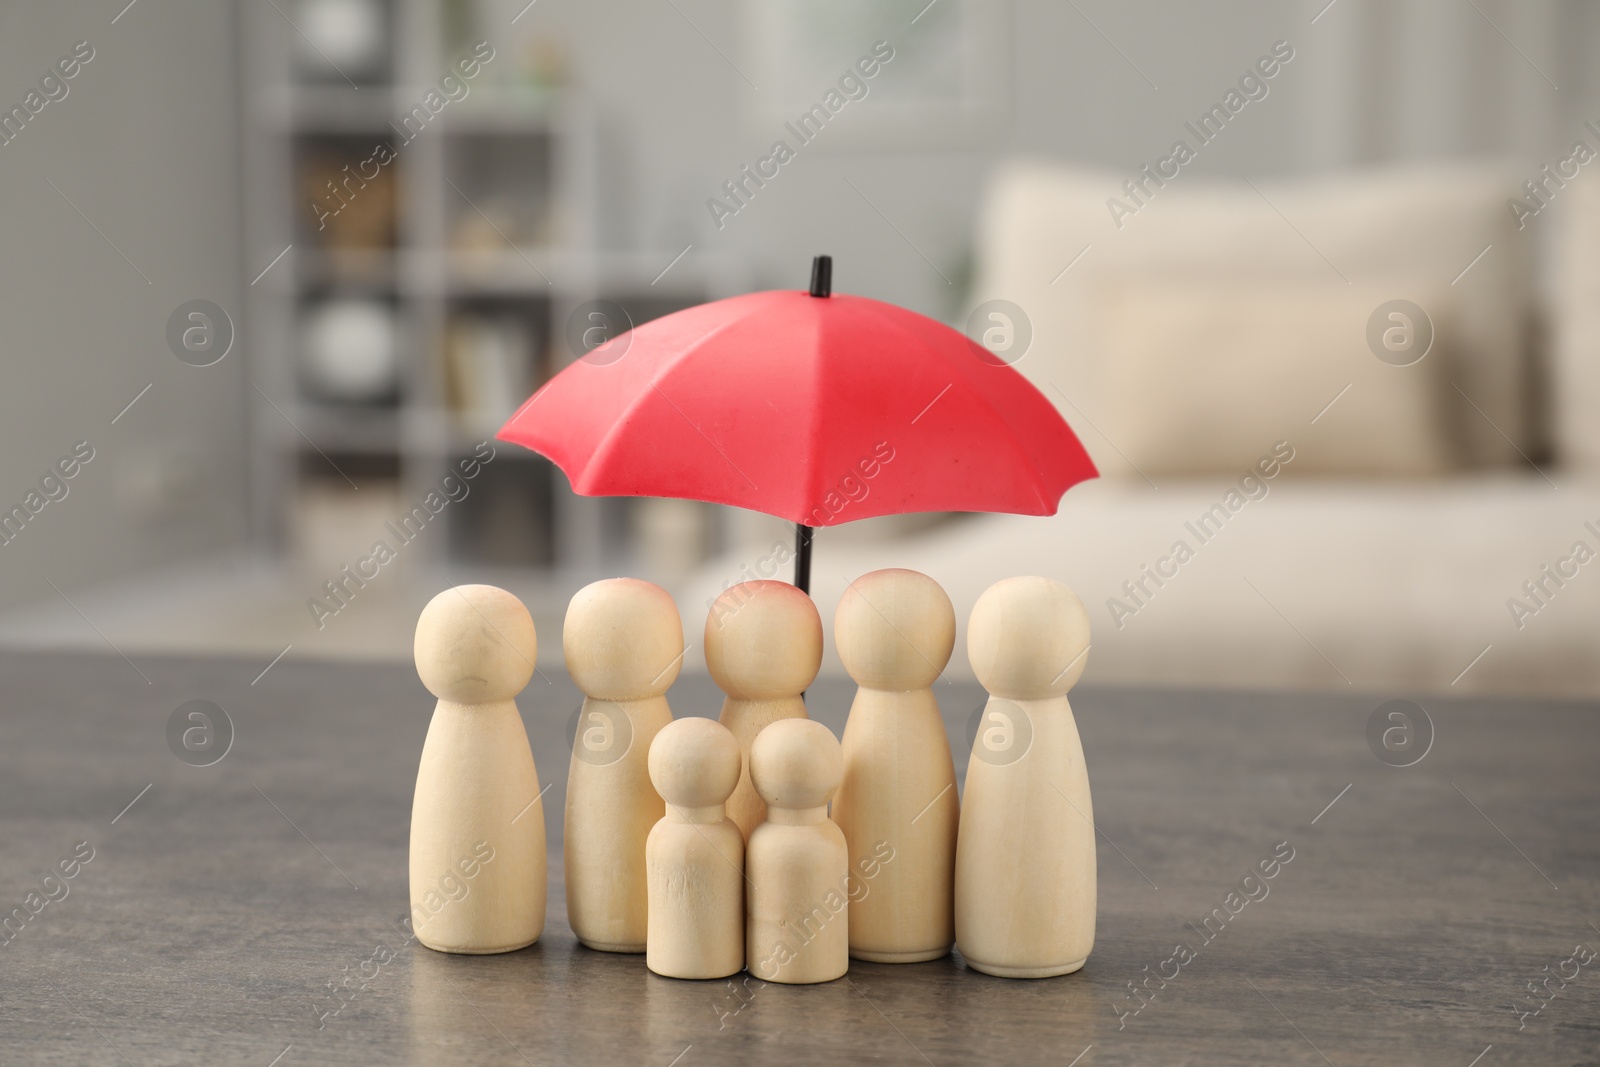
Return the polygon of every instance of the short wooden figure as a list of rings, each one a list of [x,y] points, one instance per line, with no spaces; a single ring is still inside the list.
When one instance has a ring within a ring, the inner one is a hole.
[[[1090,790],[1080,738],[1066,694],[1083,674],[1090,637],[1088,615],[1078,595],[1060,582],[1040,577],[1015,577],[994,584],[979,598],[968,621],[967,646],[974,673],[989,693],[969,763],[962,806],[956,868],[955,915],[957,946],[971,968],[1010,978],[1039,978],[1069,973],[1082,968],[1093,947],[1096,921],[1096,846]]]
[[[725,813],[724,804],[740,777],[739,743],[727,729],[712,719],[692,717],[671,722],[656,735],[648,756],[649,777],[665,803],[666,814],[650,832],[645,849],[648,884],[647,965],[651,971],[669,977],[687,979],[722,979],[743,970],[745,959],[744,837]]]
[[[410,832],[409,871],[412,926],[420,943],[442,952],[481,954],[511,951],[534,943],[541,935],[546,909],[546,837],[539,783],[527,735],[513,699],[533,677],[537,634],[528,610],[514,595],[489,585],[466,585],[445,590],[432,599],[420,615],[414,641],[415,664],[423,684],[439,699],[423,747],[415,790]]]
[[[752,581],[731,587],[715,600],[708,614],[704,638],[705,657],[711,677],[726,695],[719,721],[732,732],[741,745],[741,779],[727,805],[728,814],[747,838],[765,816],[765,806],[750,779],[749,760],[752,743],[766,725],[781,718],[807,716],[802,694],[819,673],[824,638],[820,617],[811,597],[791,584],[774,581]]]
[[[763,728],[751,748],[750,769],[754,784],[767,806],[767,817],[750,835],[747,850],[747,965],[752,974],[765,981],[792,984],[824,983],[843,976],[849,967],[848,910],[849,876],[846,839],[827,815],[827,804],[842,778],[842,758],[838,742],[826,725],[807,719],[783,718]]]
[[[926,961],[947,955],[954,940],[953,897],[959,809],[953,757],[932,686],[949,661],[955,638],[955,615],[948,596],[934,579],[912,570],[886,568],[853,581],[842,596],[835,614],[835,643],[842,662],[859,687],[842,738],[844,777],[831,810],[849,845],[852,874],[861,881],[850,905],[850,954],[857,959],[890,963]]]
[[[584,695],[567,784],[564,857],[568,915],[572,929],[584,946],[603,951],[642,953],[647,949],[647,884],[644,846],[651,830],[664,814],[664,803],[649,779],[647,759],[655,735],[672,720],[665,693],[678,675],[684,652],[681,622],[673,600],[662,588],[639,579],[620,578],[596,582],[580,590],[571,600],[563,627],[564,653],[570,676]]]

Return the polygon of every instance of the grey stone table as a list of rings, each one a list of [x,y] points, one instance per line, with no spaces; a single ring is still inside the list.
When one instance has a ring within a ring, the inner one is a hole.
[[[520,702],[537,758],[552,849],[550,913],[539,945],[498,958],[441,956],[408,941],[406,844],[411,789],[432,701],[405,667],[249,663],[34,654],[0,656],[0,912],[22,909],[0,947],[0,1063],[261,1065],[415,1063],[701,1065],[727,1063],[1287,1064],[1600,1064],[1600,957],[1600,832],[1600,709],[1577,704],[1422,700],[1436,733],[1421,761],[1397,768],[1377,758],[1366,727],[1380,699],[1080,689],[1073,697],[1088,758],[1100,839],[1098,944],[1080,974],[1030,983],[968,971],[958,956],[917,966],[854,964],[845,980],[814,987],[667,980],[648,974],[641,957],[598,954],[577,946],[565,920],[559,855],[567,730],[579,698],[564,675],[536,679]],[[236,733],[229,752],[212,767],[186,766],[168,748],[173,709],[198,698],[225,708]],[[941,682],[938,686],[959,768],[964,768],[978,690]],[[704,678],[682,678],[670,694],[677,714],[715,714],[718,696]],[[840,729],[850,690],[819,683],[810,694],[814,716]],[[1244,877],[1289,850],[1271,880]]]

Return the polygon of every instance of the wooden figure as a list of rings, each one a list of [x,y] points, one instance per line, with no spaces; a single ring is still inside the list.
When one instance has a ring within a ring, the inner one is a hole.
[[[751,747],[756,736],[770,723],[785,717],[808,717],[801,694],[817,675],[821,663],[823,634],[820,616],[810,596],[786,582],[753,581],[731,587],[714,601],[707,619],[704,638],[705,656],[711,677],[726,695],[719,721],[733,733],[741,748],[741,777],[726,809],[746,839],[765,816],[765,806],[751,781],[749,765]]]
[[[664,813],[664,804],[649,779],[647,759],[655,735],[672,720],[665,693],[678,675],[685,649],[680,618],[672,598],[660,587],[638,579],[620,578],[596,582],[580,590],[570,602],[563,633],[565,661],[574,683],[585,695],[570,765],[565,814],[565,878],[569,924],[583,945],[602,951],[642,953],[647,950],[646,838]]]
[[[944,724],[931,686],[946,666],[954,645],[955,617],[949,597],[934,579],[912,570],[886,568],[860,577],[843,593],[834,618],[835,644],[846,670],[859,685],[842,738],[844,776],[831,810],[849,845],[852,872],[864,880],[850,903],[850,953],[854,958],[889,963],[926,961],[947,955],[954,940],[953,897],[959,809],[954,766]]]
[[[724,803],[738,782],[741,768],[739,744],[730,732],[714,720],[692,716],[669,723],[656,736],[647,758],[651,781],[665,802],[666,814],[650,832],[645,849],[648,884],[647,965],[651,971],[669,977],[688,979],[720,979],[742,971],[745,959],[744,900],[744,836],[725,814]]]
[[[536,657],[536,631],[528,610],[513,594],[488,585],[466,585],[445,590],[432,599],[419,616],[414,643],[415,664],[423,684],[439,699],[423,747],[415,790],[410,832],[409,875],[413,929],[421,944],[442,952],[484,954],[515,950],[533,943],[541,936],[546,906],[546,837],[539,783],[527,735],[513,699],[532,678]]]
[[[756,788],[767,806],[767,817],[750,835],[747,850],[747,964],[751,973],[764,981],[792,984],[828,982],[845,975],[849,964],[848,856],[844,836],[827,815],[827,803],[841,780],[843,768],[839,744],[827,726],[808,719],[783,718],[763,728],[751,748],[750,771]]]
[[[1093,947],[1096,918],[1096,846],[1090,790],[1079,734],[1066,695],[1083,673],[1090,640],[1088,615],[1079,597],[1063,583],[1042,577],[1015,577],[995,583],[978,600],[967,624],[968,655],[977,678],[990,693],[970,759],[961,814],[956,867],[955,918],[957,945],[971,968],[1002,977],[1041,978],[1081,969]]]

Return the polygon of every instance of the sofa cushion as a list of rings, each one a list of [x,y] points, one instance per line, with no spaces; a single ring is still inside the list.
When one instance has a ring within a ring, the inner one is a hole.
[[[1015,366],[1056,402],[1068,420],[1081,427],[1082,420],[1049,384],[1083,400],[1089,420],[1098,397],[1094,371],[1121,355],[1099,348],[1094,336],[1100,279],[1117,273],[1138,278],[1182,276],[1215,284],[1253,285],[1264,278],[1346,286],[1421,301],[1417,293],[1450,292],[1448,307],[1427,310],[1443,333],[1456,340],[1440,405],[1460,438],[1465,460],[1474,466],[1515,465],[1529,440],[1524,342],[1530,299],[1525,242],[1505,204],[1508,189],[1516,189],[1516,176],[1491,165],[1416,167],[1296,181],[1217,184],[1184,175],[1153,191],[1136,214],[1113,220],[1107,199],[1124,196],[1120,176],[1059,165],[1014,162],[1000,167],[992,181],[980,225],[974,303],[999,298],[1018,304],[1031,320],[1033,342]],[[1247,300],[1236,313],[1253,313]],[[1209,412],[1220,422],[1228,412]]]
[[[1548,224],[1558,238],[1557,268],[1554,272],[1554,338],[1550,393],[1554,415],[1554,446],[1561,465],[1591,473],[1600,472],[1600,174],[1586,171],[1552,202]],[[1540,218],[1528,221],[1530,227],[1545,223],[1543,211]]]
[[[1444,324],[1453,318],[1438,313],[1450,303],[1442,284],[1427,290],[1293,278],[1230,278],[1106,271],[1093,279],[1085,333],[1097,351],[1111,354],[1090,373],[1075,375],[1089,399],[1067,398],[1083,417],[1075,419],[1101,471],[1131,466],[1147,477],[1237,470],[1248,467],[1277,440],[1291,441],[1298,454],[1284,472],[1293,475],[1437,475],[1459,464],[1461,450],[1451,436],[1445,405],[1453,346],[1441,329],[1412,326],[1411,341],[1429,346],[1417,361],[1401,366],[1376,359],[1367,341],[1368,318],[1394,291],[1407,292]]]

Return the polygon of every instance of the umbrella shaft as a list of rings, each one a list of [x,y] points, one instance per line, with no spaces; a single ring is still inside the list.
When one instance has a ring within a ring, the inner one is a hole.
[[[812,540],[814,529],[808,525],[796,523],[796,547],[794,577],[794,585],[803,592],[809,593]]]

